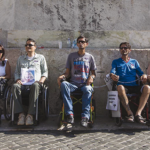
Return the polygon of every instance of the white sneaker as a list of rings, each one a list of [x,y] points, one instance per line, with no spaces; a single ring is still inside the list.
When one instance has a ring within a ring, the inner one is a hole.
[[[26,117],[26,125],[33,125],[33,115],[29,115],[29,113]]]
[[[25,117],[24,113],[20,113],[18,119],[17,125],[24,125],[25,123]]]

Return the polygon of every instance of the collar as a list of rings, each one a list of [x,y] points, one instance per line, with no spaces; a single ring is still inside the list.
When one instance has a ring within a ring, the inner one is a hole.
[[[128,63],[130,59],[130,57],[128,57],[128,61],[123,60],[122,56],[121,58],[124,62]]]
[[[38,54],[36,53],[35,52],[34,58],[37,58]],[[24,54],[24,59],[27,59],[27,55],[28,57],[27,53],[25,56]]]

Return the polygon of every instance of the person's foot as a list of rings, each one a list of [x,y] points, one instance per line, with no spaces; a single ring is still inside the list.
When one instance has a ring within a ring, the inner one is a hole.
[[[33,115],[29,115],[29,113],[26,118],[26,125],[33,125]]]
[[[18,119],[17,125],[24,125],[25,123],[25,117],[24,113],[20,113]]]
[[[73,114],[69,114],[71,115],[67,115],[67,123],[73,124],[74,122],[74,118]]]
[[[82,117],[81,122],[81,126],[86,127],[88,126],[88,118],[84,117]]]
[[[146,123],[146,119],[144,118],[140,115],[136,115],[135,118],[135,120],[137,123],[144,124]]]

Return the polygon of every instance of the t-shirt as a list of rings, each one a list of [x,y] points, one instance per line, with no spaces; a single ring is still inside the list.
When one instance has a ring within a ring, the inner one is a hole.
[[[82,56],[79,55],[78,52],[74,52],[69,55],[67,60],[66,67],[67,68],[69,69],[71,73],[71,77],[70,82],[71,83],[79,87],[85,85],[88,78],[90,74],[90,71],[95,70],[96,70],[96,64],[94,58],[91,54],[87,53],[86,53]]]
[[[139,64],[137,60],[133,59],[130,58],[128,62],[125,62],[122,58],[118,58],[120,59],[113,60],[112,64],[112,68],[110,72],[111,73],[115,74],[119,76],[119,81],[124,82],[130,82],[132,83],[119,83],[118,81],[118,85],[119,85],[122,84],[120,85],[131,86],[138,86],[138,85],[135,80],[136,80],[136,73],[138,76],[142,76],[143,75],[143,71],[141,69]],[[135,82],[131,82],[133,81],[135,81]]]
[[[2,64],[2,62],[0,62],[0,76],[5,76],[6,74],[5,68],[6,68],[7,59],[5,59],[5,63],[3,67]]]

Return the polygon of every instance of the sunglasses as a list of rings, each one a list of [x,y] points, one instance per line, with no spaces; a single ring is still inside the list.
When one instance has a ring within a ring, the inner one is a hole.
[[[35,45],[30,44],[25,44],[26,48],[27,46],[31,47]]]
[[[0,50],[0,53],[3,53],[3,50]]]
[[[83,43],[83,44],[87,42],[85,41],[78,41],[78,43]]]
[[[121,51],[123,49],[127,50],[129,48],[127,47],[120,47]]]

